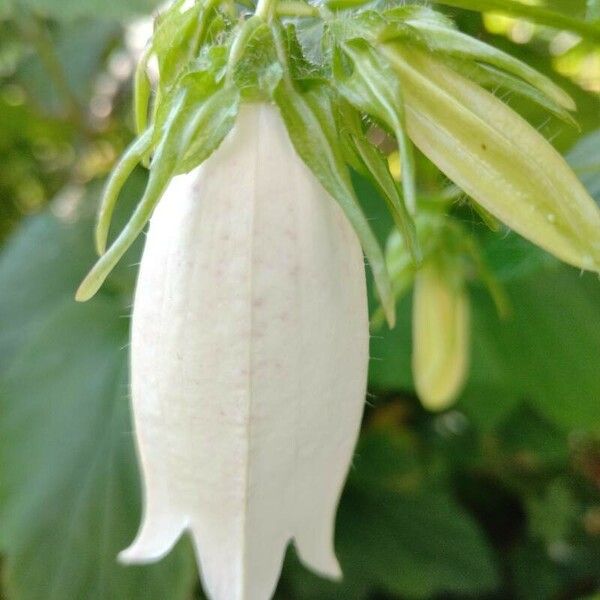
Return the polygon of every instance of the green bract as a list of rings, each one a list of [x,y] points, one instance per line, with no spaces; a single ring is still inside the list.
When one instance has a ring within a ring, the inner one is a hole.
[[[393,324],[397,277],[391,283],[384,255],[354,192],[351,175],[353,169],[372,181],[385,200],[406,248],[405,269],[414,274],[427,252],[414,224],[422,215],[413,155],[413,144],[470,197],[488,224],[498,220],[563,260],[579,268],[600,271],[600,211],[554,148],[529,124],[485,88],[505,89],[529,98],[570,123],[574,101],[552,81],[515,58],[457,31],[451,20],[432,9],[399,1],[378,9],[376,3],[336,0],[317,6],[298,1],[260,0],[254,14],[247,14],[230,3],[207,0],[188,3],[178,0],[157,21],[157,26],[136,73],[136,121],[138,137],[124,155],[107,184],[98,222],[97,247],[101,257],[81,286],[76,297],[81,301],[91,297],[146,223],[173,176],[190,171],[207,159],[232,129],[241,102],[273,102],[278,106],[296,151],[324,187],[337,200],[356,231],[373,273],[376,286],[388,323]],[[112,212],[123,184],[138,163],[149,165],[150,174],[146,190],[128,225],[106,251]],[[373,127],[384,131],[398,143],[402,168],[401,186],[391,176],[384,154],[371,142]],[[531,7],[532,16],[549,25],[568,25],[568,20],[553,20],[552,14]],[[158,79],[152,88],[146,71],[150,57],[158,59]],[[510,0],[493,0],[490,9],[517,10]],[[469,8],[477,2],[446,2]]]

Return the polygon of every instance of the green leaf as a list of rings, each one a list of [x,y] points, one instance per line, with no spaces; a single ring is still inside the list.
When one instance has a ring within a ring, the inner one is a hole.
[[[65,189],[43,214],[26,220],[19,231],[7,244],[0,255],[0,281],[3,289],[9,289],[10,293],[0,295],[0,373],[11,364],[9,358],[15,356],[23,342],[35,334],[40,327],[44,309],[50,311],[71,299],[90,262],[94,260],[94,249],[91,243],[96,205],[102,186],[95,184],[86,189],[72,188]],[[112,296],[131,295],[135,273],[130,266],[139,260],[141,241],[133,246],[120,267],[113,272],[103,293]],[[143,191],[146,180],[138,170],[133,174],[122,193],[123,202],[115,215],[115,223],[122,226],[134,199]]]
[[[567,466],[569,459],[569,448],[564,429],[535,409],[528,402],[520,402],[508,412],[508,416],[496,429],[503,453],[508,453],[515,457],[526,456],[529,464],[543,467],[556,471]]]
[[[69,297],[90,251],[89,237],[94,221],[87,204],[81,204],[79,211],[62,218],[64,208],[57,203],[46,213],[31,220],[15,237],[0,258],[0,286],[13,290],[0,308],[0,331],[9,333],[0,337],[0,356],[10,356],[0,377],[0,461],[0,546],[5,557],[3,572],[6,595],[13,600],[68,600],[118,598],[146,600],[188,600],[196,581],[192,553],[183,546],[162,563],[142,569],[118,566],[115,555],[133,539],[139,519],[140,499],[128,407],[126,346],[128,334],[125,316],[128,294],[116,293],[122,286],[113,276],[112,290],[88,305],[78,305]]]
[[[600,285],[594,275],[582,277],[577,271],[552,264],[506,283],[506,291],[513,311],[507,319],[501,320],[489,298],[480,290],[474,291],[471,297],[473,310],[472,326],[471,366],[467,387],[458,404],[478,420],[501,420],[519,399],[527,399],[532,407],[563,429],[576,428],[598,430],[600,422],[600,406],[595,399],[600,397],[600,321],[597,316],[600,303]],[[410,362],[412,343],[411,319],[412,309],[410,296],[399,302],[397,327],[392,331],[379,330],[371,343],[370,384],[374,390],[413,390]]]
[[[21,30],[28,43],[37,45],[38,51],[31,55],[19,69],[16,78],[27,90],[33,103],[47,113],[61,115],[74,108],[69,103],[78,103],[82,108],[87,106],[93,93],[98,71],[103,68],[107,53],[119,38],[121,30],[119,26],[112,22],[87,19],[74,22],[59,23],[51,35],[30,15],[21,15],[19,21]],[[38,48],[47,46],[42,53]],[[53,52],[55,56],[50,57],[48,52]],[[59,80],[61,87],[56,87]]]
[[[394,308],[394,301],[382,251],[357,200],[344,156],[344,152],[340,146],[332,104],[327,91],[318,86],[304,93],[297,91],[289,78],[289,71],[283,47],[282,32],[278,30],[273,33],[278,45],[278,56],[284,68],[284,76],[275,91],[274,98],[278,105],[295,149],[323,186],[340,205],[356,232],[371,267],[380,299],[385,310],[388,322],[392,325],[395,319]]]
[[[541,543],[536,543],[528,539],[512,550],[508,557],[515,590],[518,598],[545,599],[559,596],[565,585],[561,578],[561,574],[556,563],[548,555],[547,547]],[[598,600],[592,597],[586,600]]]
[[[600,22],[600,0],[587,0],[587,11],[586,18],[590,21],[595,21]]]
[[[578,514],[580,511],[575,498],[565,481],[555,480],[548,488],[541,497],[531,497],[528,502],[529,524],[532,536],[542,540],[547,544],[565,542],[569,537],[575,526]]]
[[[600,322],[597,308],[600,304],[600,285],[595,276],[582,277],[572,269],[551,267],[537,272],[526,279],[507,285],[507,292],[513,306],[513,314],[506,321],[500,321],[489,304],[478,297],[474,303],[471,384],[476,385],[495,385],[501,389],[508,387],[513,395],[527,399],[539,412],[565,428],[599,429],[600,424],[600,405],[594,400],[600,397],[600,379],[597,374],[600,368]]]

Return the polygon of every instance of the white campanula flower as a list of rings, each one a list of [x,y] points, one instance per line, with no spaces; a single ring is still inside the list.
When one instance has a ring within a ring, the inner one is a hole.
[[[184,531],[192,535],[205,588],[213,600],[266,600],[275,588],[287,545],[292,539],[305,565],[331,578],[341,575],[332,545],[335,513],[359,429],[365,393],[368,357],[368,323],[363,255],[357,237],[338,205],[323,189],[296,154],[276,108],[266,104],[243,105],[234,128],[217,151],[197,170],[173,180],[153,215],[140,268],[133,313],[131,359],[133,405],[137,445],[143,473],[145,505],[143,524],[135,542],[120,555],[124,562],[149,562],[166,555]]]
[[[211,600],[268,600],[275,588],[287,545],[293,540],[302,561],[316,572],[334,578],[341,574],[333,549],[335,512],[360,427],[366,385],[369,335],[363,252],[369,263],[375,289],[389,324],[393,326],[395,297],[416,281],[413,366],[418,394],[431,409],[445,408],[460,393],[467,371],[469,308],[463,270],[441,272],[429,260],[452,252],[446,239],[433,252],[418,226],[428,210],[419,200],[413,144],[485,211],[561,259],[577,267],[600,271],[600,212],[561,157],[537,131],[482,86],[487,80],[521,93],[569,121],[573,103],[555,84],[525,65],[456,31],[444,16],[417,5],[391,2],[388,8],[334,12],[317,6],[260,0],[253,15],[207,0],[188,3],[178,0],[161,16],[135,76],[137,138],[114,168],[101,203],[96,239],[100,259],[79,287],[77,299],[89,300],[152,217],[136,290],[132,325],[131,370],[134,423],[144,485],[144,516],[138,537],[120,558],[129,564],[155,561],[166,555],[184,532],[192,535],[205,588]],[[402,251],[388,264],[355,191],[350,166],[378,188],[402,237]],[[139,163],[149,166],[148,184],[126,226],[107,248],[113,210],[126,180]],[[402,183],[398,186],[368,132],[373,121],[397,138],[402,164]],[[324,34],[309,40],[302,28],[288,27],[283,15],[321,19]],[[158,78],[153,89],[145,73],[149,57],[157,58]],[[458,244],[457,248],[479,263],[479,251]]]

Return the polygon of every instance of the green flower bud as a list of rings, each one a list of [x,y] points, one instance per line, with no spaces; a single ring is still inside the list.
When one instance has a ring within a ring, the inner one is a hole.
[[[418,396],[425,407],[433,411],[439,411],[447,408],[455,401],[461,390],[465,381],[468,368],[469,354],[470,305],[462,274],[438,262],[430,261],[416,274],[413,301],[413,352],[412,363],[414,380]]]
[[[565,161],[549,142],[521,117],[495,96],[451,69],[432,55],[405,44],[383,44],[383,52],[392,65],[402,84],[408,134],[417,147],[453,181],[489,212],[521,235],[571,265],[588,270],[600,271],[600,210]]]

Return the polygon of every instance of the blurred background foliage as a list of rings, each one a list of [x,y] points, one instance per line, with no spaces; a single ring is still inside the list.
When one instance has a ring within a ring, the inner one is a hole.
[[[187,540],[160,564],[144,568],[120,567],[114,557],[133,538],[139,519],[139,490],[128,409],[126,352],[130,303],[141,242],[132,249],[93,302],[77,306],[72,293],[93,260],[92,229],[96,200],[107,172],[132,137],[131,72],[152,25],[147,16],[155,7],[153,0],[23,0],[13,4],[0,0],[0,597],[9,600],[155,599],[180,600],[202,597]],[[397,329],[373,332],[369,395],[363,431],[338,518],[337,547],[346,577],[341,584],[331,584],[305,572],[290,549],[277,600],[518,599],[600,598],[600,281],[561,265],[513,234],[493,235],[466,205],[457,209],[481,243],[497,278],[505,285],[512,309],[509,319],[500,320],[486,292],[474,285],[470,291],[474,308],[471,371],[466,390],[455,407],[438,415],[423,410],[414,394],[410,370],[410,296],[399,302]],[[463,30],[514,54],[557,79],[577,99],[580,130],[568,127],[517,97],[506,100],[564,151],[589,191],[600,201],[600,45],[567,32],[529,23],[520,16],[446,8]],[[382,200],[359,178],[355,184],[383,244],[391,228]],[[600,18],[600,3],[593,0],[547,0],[547,8],[593,22]],[[140,194],[146,174],[140,169],[123,192],[122,220]],[[440,176],[421,156],[419,168],[424,193],[439,188]]]

